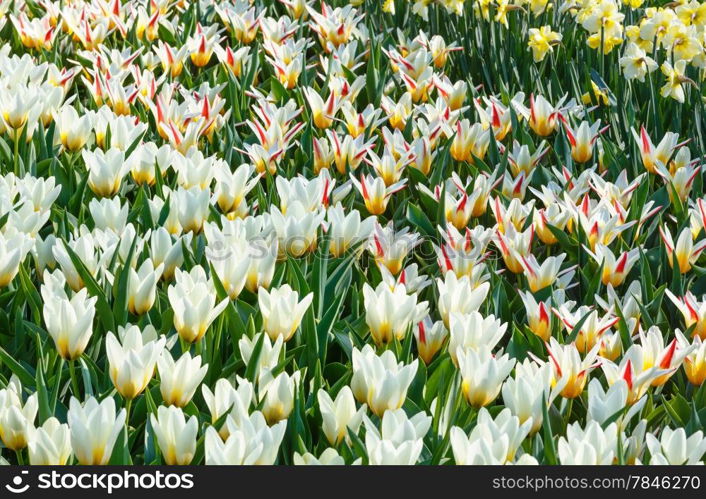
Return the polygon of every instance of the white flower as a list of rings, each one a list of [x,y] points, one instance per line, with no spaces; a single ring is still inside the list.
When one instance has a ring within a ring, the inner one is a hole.
[[[282,286],[269,291],[260,287],[258,294],[258,302],[263,319],[263,328],[270,338],[275,340],[280,336],[287,342],[294,334],[313,299],[313,293],[308,294],[299,301],[299,293],[293,290],[287,283]]]
[[[196,452],[198,424],[196,416],[191,416],[187,422],[181,408],[174,406],[165,407],[159,406],[156,419],[154,414],[150,415],[151,424],[164,460],[166,465],[186,465],[190,464]]]
[[[157,338],[157,334],[152,326],[147,326],[143,332],[136,326],[118,327],[120,342],[112,332],[108,333],[106,339],[106,352],[109,363],[109,373],[112,381],[118,392],[127,399],[133,399],[146,388],[154,373],[156,363],[162,352],[166,342],[164,337]]]
[[[646,438],[647,446],[651,455],[650,464],[671,465],[699,465],[703,464],[701,459],[706,452],[706,440],[702,431],[698,431],[687,437],[685,429],[681,428],[674,430],[669,427],[666,427],[662,430],[659,441],[652,433],[646,433]]]
[[[409,365],[398,363],[393,352],[388,350],[378,357],[370,345],[365,345],[361,351],[354,347],[352,355],[353,375],[351,382],[351,389],[356,399],[362,403],[367,403],[368,407],[378,416],[382,416],[385,411],[399,409],[405,401],[408,389],[417,372],[418,360],[416,359]]]
[[[46,420],[42,426],[31,432],[28,444],[29,461],[31,465],[66,465],[73,452],[71,443],[70,430],[68,424],[60,424],[56,417],[51,417]]]
[[[175,405],[182,408],[188,404],[204,377],[207,371],[208,365],[201,365],[201,356],[192,357],[187,351],[175,363],[172,357],[167,351],[164,350],[157,362],[157,368],[159,373],[160,383],[160,390],[164,403],[168,405]]]
[[[119,435],[125,424],[126,413],[125,409],[121,409],[116,415],[115,401],[109,397],[99,403],[94,397],[90,397],[83,405],[76,398],[71,397],[67,419],[70,428],[72,448],[80,464],[89,465],[104,465],[108,463],[112,454],[113,448]]]
[[[336,445],[341,442],[344,438],[348,441],[350,440],[348,432],[357,433],[359,427],[362,421],[363,416],[366,412],[367,406],[363,404],[360,409],[356,410],[356,406],[352,391],[348,386],[343,386],[334,399],[324,390],[320,389],[317,394],[317,398],[323,422],[322,425],[322,431],[331,445]]]

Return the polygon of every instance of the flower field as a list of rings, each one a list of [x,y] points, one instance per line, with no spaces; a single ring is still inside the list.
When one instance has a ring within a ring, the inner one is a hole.
[[[676,0],[388,0],[0,0],[0,459],[11,464],[700,464],[706,450],[706,198],[702,166],[705,155],[706,2]]]

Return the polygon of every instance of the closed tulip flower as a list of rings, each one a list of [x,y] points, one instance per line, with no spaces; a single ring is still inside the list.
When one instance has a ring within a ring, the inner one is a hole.
[[[686,329],[693,327],[693,337],[697,336],[703,340],[706,340],[706,301],[703,300],[699,301],[691,292],[687,292],[683,297],[676,296],[666,288],[665,292],[669,298],[677,307],[684,317],[684,325]]]
[[[224,442],[213,427],[207,428],[205,446],[205,460],[207,465],[274,465],[287,425],[287,421],[280,421],[271,427],[267,425],[265,418],[261,412],[257,411],[248,417],[242,418],[238,423],[229,418],[226,423],[229,427],[229,436]]]
[[[443,279],[438,278],[436,282],[439,295],[438,304],[439,313],[446,327],[449,328],[451,314],[455,312],[466,314],[479,309],[486,297],[490,288],[489,283],[484,283],[474,288],[471,284],[470,278],[466,276],[459,278],[451,271],[447,271]]]
[[[587,253],[593,257],[597,264],[602,266],[602,272],[601,279],[604,285],[610,284],[614,287],[621,285],[625,280],[630,271],[640,257],[641,248],[634,248],[628,251],[622,252],[617,258],[609,248],[601,244],[595,244],[595,253],[587,249]]]
[[[599,352],[600,345],[596,344],[590,351],[586,352],[584,357],[582,358],[575,344],[563,345],[558,342],[555,338],[550,338],[549,342],[546,346],[550,361],[553,368],[553,385],[555,389],[559,390],[562,396],[568,398],[573,398],[577,397],[582,393],[590,372],[596,367],[595,363]]]
[[[217,171],[216,176],[216,187],[214,196],[222,212],[227,214],[236,211],[243,201],[245,197],[257,184],[260,178],[259,175],[253,177],[254,171],[254,166],[247,164],[242,164],[232,172],[227,168],[222,168]]]
[[[56,131],[59,143],[69,152],[75,152],[84,147],[92,135],[93,129],[93,121],[91,113],[85,113],[80,116],[73,106],[65,105],[54,115],[54,120],[56,124]]]
[[[334,448],[327,448],[317,459],[312,453],[306,453],[302,455],[296,452],[294,453],[293,460],[294,465],[304,465],[308,466],[319,465],[333,465],[340,466],[345,464],[345,460],[338,453]],[[360,458],[351,464],[359,464]]]
[[[109,332],[106,338],[106,351],[110,367],[109,371],[112,382],[119,393],[126,399],[133,399],[146,388],[154,373],[156,363],[164,348],[166,341],[164,337],[157,338],[157,334],[152,326],[147,326],[143,332],[136,326],[118,327],[119,341],[113,333]]]
[[[462,380],[461,388],[464,396],[470,405],[477,408],[486,406],[496,399],[500,391],[503,383],[512,370],[516,361],[507,354],[498,353],[492,354],[489,347],[485,346],[477,350],[458,348],[457,353],[458,365]]]
[[[659,231],[665,246],[668,263],[673,268],[675,260],[678,266],[678,271],[683,274],[690,271],[692,267],[706,247],[706,239],[702,240],[695,244],[689,227],[685,227],[680,233],[675,245],[669,230],[660,226]]]
[[[168,291],[169,301],[174,310],[174,325],[181,338],[185,341],[192,343],[199,341],[204,335],[211,324],[225,308],[228,302],[227,298],[216,304],[216,293],[212,282],[206,278],[206,274],[202,267],[196,266],[189,273],[176,268],[176,283],[169,286]]]
[[[201,231],[203,224],[208,217],[209,211],[209,206],[210,190],[206,188],[201,188],[198,186],[194,186],[188,189],[185,189],[181,187],[173,193],[177,209],[179,223],[182,227],[184,232],[192,232],[197,233]]]
[[[150,259],[146,259],[136,272],[133,268],[129,268],[128,287],[128,308],[132,314],[139,315],[144,314],[150,310],[154,304],[156,297],[156,286],[162,274],[164,264],[159,264],[156,268]]]
[[[677,329],[675,333],[682,349],[691,347],[689,352],[684,359],[683,365],[684,371],[690,383],[696,386],[701,386],[706,380],[706,343],[698,336],[694,336],[691,345],[684,335]]]
[[[431,418],[423,412],[417,414],[410,419],[402,409],[387,411],[382,417],[381,428],[380,432],[366,417],[366,430],[365,443],[371,465],[413,465],[418,461],[423,447],[423,439],[431,425]]]
[[[14,278],[17,274],[20,266],[33,245],[34,241],[25,234],[13,229],[9,229],[5,232],[0,232],[0,288],[7,286]]]
[[[88,184],[91,189],[97,196],[104,197],[110,197],[114,195],[119,191],[122,180],[127,173],[129,166],[125,161],[124,152],[118,149],[112,148],[105,153],[99,149],[92,151],[84,150],[82,154],[86,167],[89,173]]]
[[[262,412],[270,426],[282,420],[286,419],[294,408],[294,401],[301,377],[301,373],[298,371],[291,376],[285,372],[281,373],[264,386],[260,386],[260,400],[265,402],[262,407]]]
[[[646,433],[646,442],[651,456],[650,465],[703,465],[702,458],[706,452],[706,440],[702,431],[698,431],[687,437],[686,432],[684,428],[679,428],[675,430],[669,427],[665,427],[662,431],[659,439],[651,433]]]
[[[256,346],[261,340],[261,336],[266,335],[262,339],[262,343],[259,354],[256,358],[257,364],[255,371],[257,379],[266,379],[272,369],[276,367],[280,360],[280,353],[285,349],[283,336],[277,336],[275,340],[271,341],[269,336],[264,333],[258,333],[252,339],[245,335],[240,339],[238,345],[241,357],[246,365],[251,361]]]
[[[76,398],[71,397],[67,419],[70,428],[72,448],[79,463],[85,465],[103,465],[108,464],[116,441],[125,424],[126,413],[125,409],[121,409],[117,414],[114,400],[109,397],[99,403],[94,397],[90,397],[83,405]]]
[[[528,359],[516,365],[515,376],[507,378],[502,387],[502,397],[504,405],[523,423],[531,420],[530,434],[534,434],[541,428],[543,420],[543,404],[552,402],[553,398],[551,392],[552,373],[550,364],[538,364]]]
[[[408,295],[404,284],[398,285],[391,289],[384,281],[374,289],[366,283],[363,287],[364,303],[366,314],[366,321],[374,341],[379,346],[392,342],[395,338],[402,340],[412,325],[418,322],[428,314],[428,302],[417,303],[417,294]]]
[[[211,423],[213,424],[220,418],[227,413],[234,412],[238,413],[238,418],[248,416],[250,406],[253,400],[254,391],[253,384],[246,379],[236,377],[237,385],[237,390],[231,382],[224,378],[220,378],[216,383],[213,392],[206,384],[202,385],[202,395],[211,415]],[[227,425],[223,424],[219,433],[225,441],[229,435]]]
[[[276,340],[279,335],[283,337],[284,341],[288,341],[294,334],[313,299],[313,293],[309,293],[300,301],[298,292],[292,290],[289,284],[268,291],[261,287],[258,293],[258,302],[263,319],[263,328],[272,340]]]
[[[129,207],[127,202],[122,205],[120,197],[111,198],[92,199],[89,205],[89,210],[94,223],[95,228],[102,230],[111,230],[117,234],[121,234],[124,230],[126,226]]]
[[[175,405],[179,407],[183,407],[187,405],[192,398],[197,388],[201,383],[207,371],[208,364],[202,365],[200,356],[192,357],[187,351],[175,362],[172,357],[168,352],[164,351],[157,361],[157,366],[160,382],[160,390],[163,400],[166,405]]]
[[[450,319],[450,330],[449,353],[454,363],[458,366],[458,352],[460,347],[463,351],[469,349],[479,350],[483,348],[494,349],[505,334],[508,325],[503,323],[492,315],[484,318],[479,312],[474,311],[467,314],[452,313]]]
[[[438,352],[442,349],[449,334],[442,321],[432,322],[428,316],[423,320],[418,322],[413,330],[419,355],[426,365],[430,364]]]
[[[590,421],[583,429],[578,421],[568,426],[566,432],[566,436],[560,437],[557,449],[560,463],[564,465],[607,465],[612,463],[617,454],[618,430],[616,423],[612,423],[604,429],[595,421]]]
[[[406,399],[407,391],[417,371],[418,361],[414,360],[411,364],[407,365],[398,362],[393,352],[389,350],[385,351],[381,356],[377,356],[370,345],[366,345],[362,350],[353,349],[353,376],[351,382],[351,388],[356,399],[362,403],[367,403],[368,407],[377,415],[381,416],[386,411],[400,408]]]
[[[326,214],[329,225],[327,236],[329,240],[329,250],[332,256],[337,257],[343,256],[346,251],[360,242],[368,239],[372,233],[374,228],[375,218],[371,217],[361,220],[360,212],[356,210],[352,210],[346,214],[340,203],[328,209]]]
[[[160,406],[157,412],[157,417],[150,415],[151,424],[165,464],[170,465],[186,465],[190,464],[196,452],[198,424],[196,416],[191,416],[187,421],[181,408],[173,406],[166,407]]]
[[[471,457],[474,453],[474,446],[484,447],[488,449],[492,449],[490,453],[486,453],[486,460],[489,456],[495,464],[503,464],[512,463],[523,441],[530,431],[532,424],[532,418],[522,422],[507,409],[503,409],[494,419],[486,408],[481,408],[478,413],[477,421],[475,426],[467,437],[464,432],[457,427],[452,428],[451,442],[455,460],[457,464],[479,464]],[[483,464],[491,464],[489,461]]]
[[[539,337],[544,341],[548,341],[551,336],[551,324],[550,307],[547,303],[540,301],[538,302],[530,292],[518,291],[525,307],[527,318],[527,325],[531,332]]]
[[[22,387],[19,380],[14,375],[5,389],[0,390],[0,439],[7,448],[17,451],[25,448],[34,429],[34,423],[38,410],[38,397],[36,393],[32,395],[23,403],[22,398]]]
[[[587,419],[593,420],[602,425],[607,421],[612,419],[617,413],[627,407],[630,407],[627,411],[620,415],[616,422],[622,428],[642,409],[647,401],[647,397],[642,397],[638,402],[631,405],[628,403],[629,391],[628,382],[625,380],[619,380],[614,383],[605,391],[599,379],[593,378],[589,384],[588,389],[588,402]]]
[[[351,389],[347,386],[343,386],[334,399],[324,390],[320,389],[317,394],[317,398],[323,422],[322,429],[329,443],[333,446],[338,445],[343,439],[350,440],[348,432],[350,431],[356,434],[361,423],[363,416],[366,412],[367,407],[364,403],[360,409],[356,409],[356,404]]]
[[[55,417],[50,417],[45,421],[43,425],[31,433],[28,444],[29,461],[31,465],[49,465],[53,466],[60,465],[66,465],[73,453],[70,431],[68,424],[61,424]]]
[[[164,265],[161,277],[167,281],[172,278],[177,267],[180,267],[183,262],[183,245],[189,246],[193,235],[189,233],[174,239],[164,227],[160,227],[151,232],[148,247],[153,265],[157,267],[162,264]]]
[[[83,289],[69,299],[64,292],[51,292],[43,293],[44,303],[43,314],[48,333],[54,341],[57,351],[62,358],[73,361],[82,355],[93,333],[93,322],[97,297],[88,297],[87,289]]]

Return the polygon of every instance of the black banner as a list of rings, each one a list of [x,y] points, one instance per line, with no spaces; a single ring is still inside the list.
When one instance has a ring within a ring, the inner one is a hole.
[[[221,494],[225,497],[258,494],[267,497],[331,496],[345,490],[362,494],[366,497],[390,493],[397,497],[437,497],[440,492],[461,497],[498,493],[505,497],[562,497],[580,490],[613,496],[619,494],[634,497],[703,497],[706,490],[706,470],[704,466],[682,467],[595,467],[581,466],[549,467],[516,466],[456,467],[233,467],[95,466],[44,467],[0,466],[0,497],[26,496],[31,497],[170,497],[191,497],[203,493]]]

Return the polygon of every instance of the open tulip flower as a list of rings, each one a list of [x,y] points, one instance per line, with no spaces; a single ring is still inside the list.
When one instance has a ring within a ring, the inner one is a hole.
[[[706,71],[706,5],[700,1],[588,0],[174,0],[0,1],[0,464],[189,465],[702,464],[706,454],[706,146],[702,132]]]

